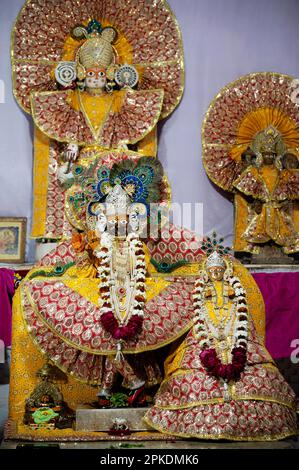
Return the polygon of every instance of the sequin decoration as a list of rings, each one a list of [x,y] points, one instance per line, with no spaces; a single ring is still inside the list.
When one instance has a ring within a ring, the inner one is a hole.
[[[26,301],[26,320],[38,342],[40,337],[44,349],[48,349],[45,329],[49,330],[49,335],[60,338],[60,342],[64,342],[72,347],[95,354],[110,354],[116,351],[116,342],[112,340],[110,334],[104,331],[99,321],[100,317],[99,308],[63,282],[55,280],[31,280],[28,284],[25,280],[23,285],[24,297]],[[192,280],[174,278],[172,283],[151,300],[147,302],[144,312],[144,323],[143,330],[137,340],[128,340],[123,348],[123,352],[141,352],[148,349],[155,349],[171,342],[191,326],[193,313],[192,292],[194,285]],[[96,289],[99,280],[88,279],[90,289]],[[82,335],[86,328],[90,330],[90,335]],[[79,306],[82,299],[86,302],[86,306]],[[83,315],[74,317],[74,311]],[[81,284],[84,282],[81,278],[77,283]]]
[[[146,415],[146,422],[155,429],[161,432],[176,436],[204,439],[226,439],[238,441],[265,441],[282,439],[296,434],[297,425],[296,422],[296,413],[289,408],[279,404],[270,402],[257,401],[253,404],[249,399],[242,401],[233,401],[229,403],[223,403],[216,405],[203,405],[188,409],[178,411],[176,410],[162,410],[157,407],[153,407]]]
[[[93,126],[89,114],[84,108],[80,93],[72,91],[36,93],[32,94],[32,112],[35,123],[44,134],[53,139],[60,141],[70,141],[85,145],[99,145],[104,148],[116,148],[122,144],[134,144],[143,138],[156,124],[159,118],[163,101],[163,93],[160,89],[152,91],[126,91],[123,100],[122,106],[118,112],[114,111],[113,106],[118,94],[111,95],[110,103],[105,103],[107,107],[106,117],[99,128]],[[79,109],[74,109],[68,102],[74,96],[78,95]]]
[[[165,90],[165,98],[162,111],[162,117],[169,115],[179,103],[183,92],[184,80],[183,50],[180,30],[176,20],[165,0],[156,0],[152,3],[145,0],[80,0],[27,0],[19,15],[13,31],[11,52],[13,67],[15,96],[20,104],[26,111],[30,113],[30,104],[29,100],[31,91],[49,91],[56,84],[51,73],[59,61],[63,58],[65,42],[74,26],[78,24],[86,24],[93,18],[112,26],[123,35],[130,47],[130,56],[126,62],[133,64],[140,74],[140,89],[152,89],[157,88]]]
[[[170,223],[169,226],[162,229],[161,237],[156,239],[154,237],[148,240],[147,245],[152,256],[157,262],[166,261],[169,263],[174,263],[185,260],[189,263],[199,263],[202,259],[204,253],[202,249],[202,240],[193,232],[185,228],[181,228]]]
[[[206,114],[202,128],[203,161],[207,174],[214,183],[224,189],[231,190],[233,183],[244,169],[244,164],[234,153],[238,153],[238,147],[242,147],[238,141],[238,134],[241,123],[250,113],[261,109],[278,110],[293,123],[295,129],[299,124],[298,106],[292,98],[294,90],[292,86],[293,77],[271,72],[264,72],[245,75],[222,89],[212,102]]]

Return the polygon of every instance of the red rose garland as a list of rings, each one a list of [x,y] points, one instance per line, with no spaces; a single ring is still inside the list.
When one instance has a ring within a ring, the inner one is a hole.
[[[200,358],[202,363],[209,373],[218,378],[221,378],[227,381],[239,379],[241,373],[244,369],[246,364],[247,358],[246,350],[242,347],[235,347],[232,351],[232,363],[223,365],[218,356],[216,350],[213,348],[203,350],[200,354]]]
[[[143,318],[138,315],[133,315],[129,320],[125,326],[120,326],[118,320],[114,316],[113,311],[107,312],[101,315],[101,323],[105,331],[109,332],[114,339],[119,340],[128,340],[132,339],[140,333],[142,329],[143,323]]]
[[[234,380],[238,380],[246,365],[247,359],[247,339],[248,319],[247,314],[248,312],[245,292],[238,278],[233,276],[228,277],[228,282],[234,290],[236,296],[235,300],[237,315],[237,320],[234,334],[235,338],[235,344],[231,352],[232,360],[229,364],[223,364],[219,358],[215,349],[210,347],[211,342],[206,329],[205,323],[207,314],[203,298],[206,283],[202,275],[196,280],[193,298],[194,298],[195,316],[196,320],[194,328],[195,334],[200,341],[200,345],[203,349],[200,354],[200,359],[207,372],[217,378],[220,378],[226,381]]]
[[[135,293],[133,303],[133,307],[126,324],[120,324],[113,311],[110,287],[110,275],[111,269],[112,247],[111,239],[108,234],[102,234],[101,247],[99,253],[95,253],[101,262],[98,271],[101,280],[100,291],[101,316],[100,321],[105,331],[109,332],[114,339],[119,341],[134,339],[142,331],[143,321],[143,312],[146,298],[145,295],[145,276],[146,272],[145,259],[145,255],[142,243],[136,234],[132,233],[126,238],[134,254],[136,262],[133,275],[136,281]]]

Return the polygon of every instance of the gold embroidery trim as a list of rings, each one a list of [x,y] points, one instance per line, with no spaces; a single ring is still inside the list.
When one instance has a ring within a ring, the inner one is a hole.
[[[33,217],[31,238],[37,238],[43,236],[46,230],[47,208],[48,180],[49,176],[48,171],[50,160],[50,143],[48,138],[35,126],[34,133],[34,159],[33,182]]]
[[[220,434],[205,434],[183,433],[175,433],[166,431],[163,427],[154,423],[148,418],[145,416],[142,420],[151,427],[155,429],[163,434],[167,434],[171,436],[184,437],[188,438],[220,440],[225,439],[233,441],[272,441],[284,439],[298,434],[295,432],[283,433],[275,435],[265,434],[267,435],[261,435],[257,437],[245,436],[236,436],[232,434],[225,434],[227,433]]]
[[[208,164],[206,158],[205,150],[210,146],[212,146],[212,144],[207,143],[205,139],[205,131],[206,125],[211,113],[213,112],[214,107],[220,96],[222,96],[226,91],[230,90],[233,86],[237,86],[245,77],[253,79],[257,76],[265,76],[282,77],[286,79],[293,79],[293,77],[289,75],[272,72],[258,72],[256,73],[248,74],[240,77],[236,80],[229,83],[218,92],[211,102],[205,115],[204,119],[202,123],[201,134],[202,147],[203,151],[202,159],[204,168],[210,180],[219,187],[226,191],[232,191],[232,188],[228,188],[224,185],[219,182],[213,175],[211,175],[208,169]],[[235,144],[230,145],[228,144],[213,144],[213,146],[221,147],[226,148],[232,148]]]
[[[94,350],[75,343],[67,339],[62,335],[56,331],[56,330],[45,318],[41,316],[33,300],[28,287],[23,286],[24,291],[34,312],[39,319],[58,337],[64,342],[73,348],[77,350],[100,356],[107,356],[116,354],[116,350],[114,351],[108,350],[99,352],[98,350]],[[152,351],[163,347],[173,342],[179,338],[191,328],[193,324],[193,320],[190,322],[176,334],[170,338],[164,341],[159,342],[158,344],[139,348],[137,349],[123,349],[123,354],[134,354],[143,352]],[[30,333],[30,326],[29,331]]]

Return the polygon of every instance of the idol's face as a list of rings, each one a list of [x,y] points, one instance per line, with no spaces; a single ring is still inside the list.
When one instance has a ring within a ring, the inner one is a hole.
[[[46,404],[50,403],[50,399],[49,395],[43,395],[41,398],[41,402],[44,404]]]
[[[125,212],[124,214],[118,213],[120,214],[107,215],[107,229],[110,234],[121,238],[126,237],[127,234],[128,216]]]
[[[71,152],[78,152],[78,145],[74,143],[69,143],[67,147],[67,150]]]
[[[264,153],[263,156],[263,164],[266,165],[272,165],[274,162],[276,155],[275,155],[272,153]]]
[[[213,281],[221,281],[223,278],[225,270],[226,269],[220,266],[214,266],[209,268],[208,267],[207,271],[209,278]]]
[[[85,83],[87,88],[92,89],[104,89],[106,85],[106,72],[104,68],[96,67],[91,68],[87,69],[86,74]]]

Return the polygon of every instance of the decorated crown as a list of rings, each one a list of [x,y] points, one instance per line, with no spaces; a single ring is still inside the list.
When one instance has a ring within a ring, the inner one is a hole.
[[[78,48],[75,54],[75,61],[60,61],[55,68],[55,76],[56,80],[60,85],[68,87],[78,78],[81,81],[85,79],[87,70],[93,68],[97,67],[105,69],[107,78],[112,81],[115,80],[116,84],[121,87],[128,87],[132,88],[138,83],[139,77],[137,69],[133,66],[126,63],[121,65],[119,61],[119,57],[116,50],[112,45],[116,41],[118,34],[116,30],[111,26],[102,27],[101,23],[93,18],[86,27],[83,25],[78,25],[73,28],[71,36],[76,40],[84,40],[83,44]]]
[[[110,191],[107,196],[105,202],[109,210],[109,206],[113,206],[113,208],[116,212],[120,213],[127,212],[128,207],[132,202],[128,194],[122,187],[120,184],[116,184]]]
[[[141,157],[138,161],[126,160],[122,162],[114,164],[110,171],[104,166],[97,174],[97,180],[89,187],[89,196],[91,201],[89,204],[89,210],[91,214],[93,202],[116,203],[119,198],[122,198],[122,204],[139,203],[143,204],[148,208],[150,203],[158,203],[161,199],[161,186],[163,175],[163,169],[161,164],[155,157]]]
[[[258,154],[269,153],[274,153],[278,155],[281,155],[286,151],[282,136],[280,133],[275,127],[270,125],[265,129],[257,134],[254,138],[252,143],[251,148],[254,152]]]
[[[104,27],[96,20],[91,20],[87,26],[79,25],[72,29],[72,36],[78,40],[86,39],[82,46],[78,50],[76,55],[77,69],[77,74],[79,79],[85,78],[85,70],[94,67],[101,67],[108,68],[111,64],[115,62],[115,56],[112,44],[115,40],[117,36],[116,30],[112,27]]]

